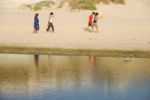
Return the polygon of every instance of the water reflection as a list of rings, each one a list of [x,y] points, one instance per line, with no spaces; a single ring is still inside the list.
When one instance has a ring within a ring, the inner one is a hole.
[[[88,56],[90,57],[82,56],[52,56],[54,55],[46,56],[40,55],[40,60],[38,55],[34,55],[34,60],[32,55],[2,55],[1,53],[0,58],[0,100],[35,100],[33,99],[40,100],[49,100],[51,97],[51,100],[83,100],[83,98],[86,100],[100,100],[98,99],[107,100],[148,100],[143,98],[149,98],[150,92],[150,77],[149,79],[150,71],[150,59],[135,59],[131,62],[125,63],[123,58],[107,58]]]
[[[93,66],[96,66],[97,57],[95,56],[89,56],[88,59],[88,63]]]
[[[39,54],[35,54],[34,57],[35,64],[38,68],[39,64]]]

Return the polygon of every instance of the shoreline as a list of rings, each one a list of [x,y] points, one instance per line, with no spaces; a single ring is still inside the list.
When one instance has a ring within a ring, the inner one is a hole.
[[[123,57],[140,58],[150,58],[150,50],[145,51],[143,50],[139,51],[141,50],[117,50],[109,49],[111,50],[97,49],[82,49],[78,48],[74,49],[70,48],[48,48],[36,47],[14,46],[0,46],[0,53],[3,54],[31,54],[48,55],[58,55],[71,56],[75,55],[73,56],[92,56],[109,57]]]

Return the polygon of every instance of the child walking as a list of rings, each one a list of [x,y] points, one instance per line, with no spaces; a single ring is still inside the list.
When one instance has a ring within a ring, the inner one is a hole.
[[[94,17],[93,24],[93,28],[97,29],[94,31],[98,33],[99,32],[98,27],[98,22],[99,16],[98,18],[99,13],[97,12],[96,12]]]
[[[88,31],[91,26],[92,30],[93,32],[94,30],[93,25],[94,15],[95,17],[95,12],[91,12],[93,13],[90,15],[89,14],[88,21],[88,26],[86,30]]]
[[[40,27],[39,24],[39,19],[38,18],[39,14],[37,13],[36,12],[34,19],[34,33],[37,33],[38,32]]]
[[[50,15],[48,21],[48,26],[46,30],[48,32],[50,29],[51,27],[53,33],[54,31],[54,24],[53,26],[54,13],[52,12],[50,12]]]
[[[96,12],[93,20],[93,28],[96,33],[100,32],[99,31],[98,21],[99,19],[103,19],[103,16],[101,14],[100,16],[98,12]]]

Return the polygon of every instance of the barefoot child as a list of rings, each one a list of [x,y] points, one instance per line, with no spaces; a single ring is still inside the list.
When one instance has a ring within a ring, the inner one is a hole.
[[[88,22],[88,26],[86,30],[89,30],[90,26],[92,29],[92,31],[94,31],[93,26],[93,19],[95,15],[95,11],[94,13],[93,11],[91,15],[89,15]]]
[[[98,18],[99,20],[98,16],[99,14],[100,13],[96,12],[94,17],[93,24],[93,28],[96,28],[96,31],[94,32],[98,32]]]
[[[48,20],[48,26],[46,30],[48,32],[50,29],[51,27],[53,33],[54,31],[54,25],[53,24],[54,14],[55,13],[51,12]]]
[[[40,27],[39,26],[39,19],[38,18],[39,14],[37,13],[36,12],[34,19],[34,33],[37,33],[38,32]]]
[[[99,29],[98,24],[98,20],[103,18],[103,16],[99,16],[99,14],[100,13],[96,12],[94,17],[93,24],[93,30],[94,28],[96,33],[97,32],[98,34],[99,30],[98,27]]]

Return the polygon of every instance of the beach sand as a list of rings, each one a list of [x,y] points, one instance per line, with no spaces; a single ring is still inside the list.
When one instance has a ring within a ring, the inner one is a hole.
[[[61,48],[73,48],[94,49],[117,50],[150,50],[150,18],[149,11],[147,7],[140,3],[133,8],[133,5],[129,4],[125,6],[121,5],[116,6],[114,5],[99,5],[98,10],[96,10],[102,14],[104,18],[99,20],[99,28],[100,32],[98,33],[91,32],[87,32],[83,29],[87,27],[88,15],[93,11],[71,11],[67,8],[57,9],[46,10],[38,11],[39,15],[40,23],[40,29],[39,33],[33,33],[33,17],[36,12],[27,10],[0,10],[0,46],[13,46],[34,47],[38,47]],[[48,16],[50,11],[53,11],[55,15],[54,23],[55,27],[55,33],[47,32],[46,31]]]

